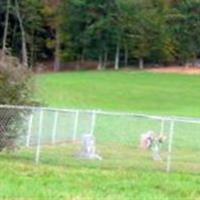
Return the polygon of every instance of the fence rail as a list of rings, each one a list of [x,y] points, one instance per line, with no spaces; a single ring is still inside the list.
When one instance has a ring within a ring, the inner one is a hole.
[[[20,139],[15,140],[23,148],[18,152],[22,156],[26,155],[30,159],[34,157],[36,163],[42,162],[46,162],[54,164],[62,164],[85,165],[83,164],[107,167],[130,167],[143,168],[150,170],[166,170],[167,172],[174,171],[200,172],[200,143],[199,139],[200,131],[200,118],[193,118],[161,116],[154,116],[143,114],[119,112],[111,112],[99,110],[89,110],[63,109],[36,107],[20,106],[0,105],[0,134],[4,135],[10,132],[20,133]],[[90,161],[80,158],[85,147],[83,138],[88,135],[93,136],[93,144],[92,148],[94,153],[103,159],[100,161]],[[151,131],[155,140],[151,147],[145,150],[139,148],[141,140],[141,136]],[[161,142],[156,144],[156,137],[163,135],[167,138]],[[155,154],[161,158],[160,160],[155,160]],[[0,138],[0,143],[3,141]]]
[[[178,122],[195,123],[200,123],[200,118],[189,117],[175,116],[164,116],[150,115],[141,113],[127,112],[108,111],[106,111],[99,109],[90,110],[86,109],[79,109],[67,108],[69,109],[59,108],[41,107],[24,106],[12,105],[0,105],[0,108],[17,109],[21,110],[22,109],[36,111],[40,110],[56,112],[56,111],[61,112],[68,112],[73,113],[78,111],[86,113],[91,113],[95,112],[97,114],[105,115],[124,116],[131,116],[136,117],[153,119],[158,120],[162,120],[169,121],[173,120]]]

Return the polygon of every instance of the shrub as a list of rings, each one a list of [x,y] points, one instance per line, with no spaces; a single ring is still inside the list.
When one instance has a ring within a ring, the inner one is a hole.
[[[21,64],[17,58],[8,55],[6,56],[0,56],[0,104],[19,105],[32,105],[36,102],[33,101],[33,92],[32,75],[30,70],[26,68]],[[25,118],[26,113],[24,111],[20,111],[16,109],[9,110],[6,108],[0,108],[0,151],[6,148],[12,150],[16,147],[15,143],[16,139],[20,136],[23,128],[22,123]]]

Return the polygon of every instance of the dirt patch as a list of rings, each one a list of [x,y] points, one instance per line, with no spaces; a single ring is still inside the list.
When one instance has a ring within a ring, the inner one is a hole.
[[[147,69],[146,71],[158,73],[168,73],[181,74],[196,75],[200,75],[200,67],[180,67],[173,66],[169,67],[163,67],[155,68]]]

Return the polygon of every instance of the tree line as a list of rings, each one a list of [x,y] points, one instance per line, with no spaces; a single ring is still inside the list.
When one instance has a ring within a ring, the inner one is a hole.
[[[159,64],[180,64],[182,65],[195,60],[200,56],[200,0],[103,0],[4,0],[0,2],[0,44],[2,48],[2,54],[11,54],[20,58],[23,64],[28,67],[34,67],[37,63],[45,61],[53,60],[53,67],[55,71],[61,69],[61,63],[65,63],[71,61],[76,62],[76,68],[79,69],[81,64],[85,61],[96,61],[98,69],[104,69],[112,65],[116,70],[122,67],[132,65],[138,65],[142,70],[144,63]]]

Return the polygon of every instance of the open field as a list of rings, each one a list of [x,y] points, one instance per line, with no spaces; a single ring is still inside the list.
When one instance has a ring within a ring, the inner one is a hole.
[[[57,147],[47,146],[41,149],[41,163],[37,167],[34,163],[35,149],[30,148],[30,150],[22,149],[14,154],[1,153],[0,172],[0,199],[21,199],[90,200],[169,200],[200,200],[200,172],[199,165],[200,161],[199,144],[199,124],[195,125],[180,123],[176,123],[173,147],[172,170],[170,174],[165,173],[167,144],[163,148],[163,162],[159,163],[152,161],[150,152],[142,152],[138,150],[139,136],[145,131],[151,129],[160,131],[160,121],[149,121],[127,117],[114,117],[102,116],[97,118],[95,133],[97,137],[97,149],[104,160],[91,162],[76,159],[75,154],[80,151],[80,145],[72,145],[68,143]],[[88,108],[129,111],[166,115],[200,116],[199,102],[200,96],[198,92],[200,85],[199,77],[194,75],[157,74],[142,72],[80,72],[76,73],[45,74],[37,76],[37,82],[41,89],[38,93],[38,97],[45,100],[48,106],[59,107]],[[62,119],[59,123],[58,139],[64,139],[67,129],[67,137],[73,133],[69,128],[73,121],[73,116],[62,113]],[[54,116],[49,112],[45,114],[43,140],[50,143]],[[79,129],[78,136],[84,131],[88,131],[86,124],[90,119],[82,114],[84,124]],[[169,134],[170,124],[166,123],[165,130]],[[37,116],[34,127],[37,135]]]
[[[125,72],[114,72],[81,72],[50,74],[37,75],[37,83],[40,89],[38,92],[38,97],[44,101],[47,105],[55,107],[90,108],[110,110],[114,110],[140,112],[154,114],[169,115],[192,116],[200,117],[199,101],[200,97],[199,89],[200,87],[200,80],[198,75],[193,75],[161,74],[142,72],[134,72],[129,71]]]

